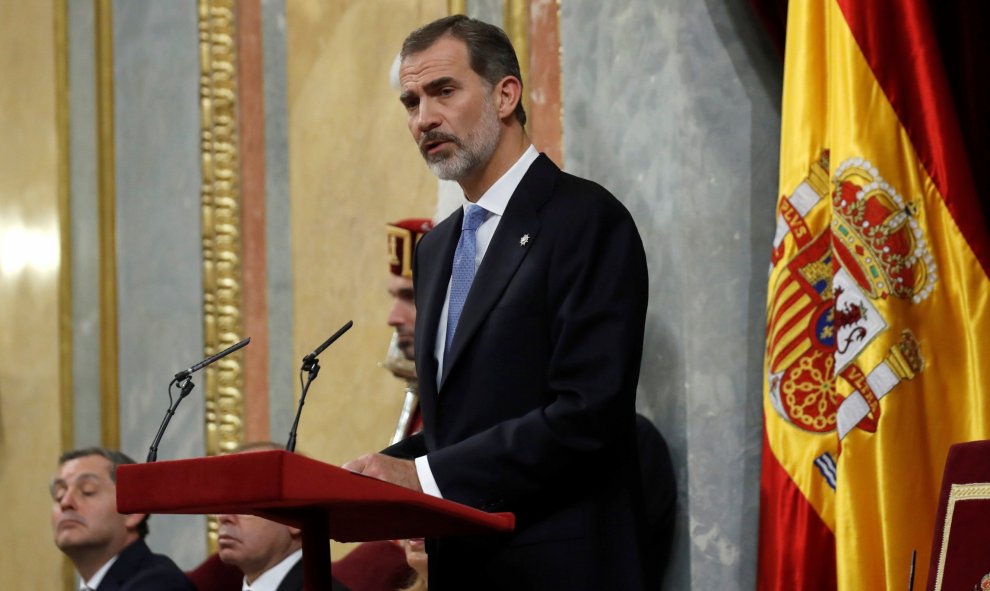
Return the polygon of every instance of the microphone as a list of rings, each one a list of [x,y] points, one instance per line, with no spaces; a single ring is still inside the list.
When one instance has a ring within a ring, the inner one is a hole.
[[[302,389],[299,403],[295,417],[290,432],[288,441],[285,447],[286,451],[293,452],[296,444],[298,425],[308,389],[319,373],[320,367],[317,357],[328,347],[354,325],[350,320],[311,353],[305,356],[300,371],[300,381],[302,385]],[[303,383],[303,372],[308,372],[308,379]]]
[[[156,462],[158,446],[168,425],[180,402],[193,390],[194,386],[190,375],[202,369],[236,351],[250,343],[251,338],[249,337],[216,354],[209,357],[185,370],[178,372],[168,386],[169,407],[156,435],[150,447],[146,462]],[[180,389],[179,395],[173,402],[172,389],[177,384]]]
[[[327,348],[353,326],[353,321],[349,321],[344,325],[311,353],[307,355],[303,358],[303,370],[308,371],[312,365],[316,362],[316,358]]]
[[[173,377],[177,381],[181,381],[191,376],[191,374],[210,365],[222,358],[242,348],[251,342],[251,338],[248,337],[220,352],[207,358],[185,370],[179,372]]]

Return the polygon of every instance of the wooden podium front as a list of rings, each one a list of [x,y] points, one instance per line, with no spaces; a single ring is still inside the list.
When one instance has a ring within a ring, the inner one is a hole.
[[[490,514],[467,506],[437,498],[285,451],[264,451],[252,453],[119,466],[117,473],[117,505],[119,513],[204,514],[252,514],[302,529],[305,590],[321,591],[330,589],[330,538],[343,542],[353,542],[420,537],[439,537],[512,531],[515,517],[510,513]]]

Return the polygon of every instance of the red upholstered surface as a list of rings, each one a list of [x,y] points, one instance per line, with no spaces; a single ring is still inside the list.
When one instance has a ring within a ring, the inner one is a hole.
[[[122,513],[210,514],[215,513],[253,514],[298,527],[313,519],[327,519],[331,538],[343,542],[458,535],[513,530],[514,516],[509,513],[490,514],[466,506],[436,498],[285,451],[264,451],[253,453],[119,466],[117,477],[117,505]]]
[[[213,554],[193,570],[185,573],[198,591],[238,591],[242,590],[243,575],[238,568],[222,562],[217,554]]]
[[[973,499],[955,502],[951,524],[944,523],[952,484],[973,484],[990,483],[990,441],[978,441],[953,445],[949,450],[944,471],[938,512],[935,524],[928,581],[928,590],[935,588],[939,558],[945,536],[948,532],[948,541],[941,590],[970,590],[978,587],[982,577],[990,573],[990,556],[987,552],[987,525],[990,521],[990,500]]]
[[[404,550],[397,544],[390,541],[377,541],[358,545],[346,556],[332,564],[333,575],[351,591],[394,591],[407,585],[414,571],[406,563]],[[198,591],[241,591],[243,576],[238,568],[222,563],[217,554],[213,554],[196,568],[186,573]]]
[[[360,544],[341,560],[333,562],[333,575],[351,591],[394,591],[408,584],[414,572],[407,564],[404,550],[396,543],[389,541],[379,541]]]

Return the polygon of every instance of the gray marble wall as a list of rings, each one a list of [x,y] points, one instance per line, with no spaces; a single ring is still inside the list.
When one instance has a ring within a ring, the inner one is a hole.
[[[113,13],[118,314],[120,417],[120,447],[142,462],[169,404],[167,387],[172,375],[203,358],[202,269],[201,241],[197,14],[193,4],[182,2],[148,2],[144,0],[114,0]],[[154,516],[151,525],[150,546],[172,556],[181,566],[190,567],[202,562],[206,549],[205,520],[199,516]],[[203,375],[193,377],[197,387],[176,412],[159,448],[159,460],[204,456]]]
[[[74,416],[74,447],[79,448],[99,445],[101,430],[100,382],[99,249],[98,214],[95,61],[95,34],[93,2],[76,0],[67,3],[67,17],[70,102],[69,108],[70,192],[72,295],[72,329]]]
[[[285,0],[262,0],[262,20],[265,134],[267,295],[269,342],[269,395],[270,439],[281,443],[287,439],[296,410],[295,395],[298,389],[297,374],[300,362],[292,357],[293,311],[290,211],[287,86],[286,66],[287,62]]]
[[[601,183],[618,196],[635,216],[648,253],[651,293],[638,407],[660,427],[671,447],[680,489],[675,547],[665,589],[751,589],[755,587],[761,436],[761,371],[766,283],[776,190],[781,64],[765,43],[745,3],[728,0],[627,0],[623,2],[568,0],[561,3],[565,169]]]

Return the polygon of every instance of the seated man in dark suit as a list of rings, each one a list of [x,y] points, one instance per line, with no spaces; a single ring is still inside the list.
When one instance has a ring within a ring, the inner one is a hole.
[[[253,591],[299,591],[303,589],[302,547],[301,530],[256,516],[248,515],[222,514],[218,516],[219,530],[219,558],[225,563],[238,567],[244,575],[243,589]],[[283,449],[280,445],[270,442],[257,442],[242,445],[236,453],[246,453],[266,450]],[[332,591],[347,591],[346,587],[334,578]]]
[[[172,560],[165,556],[152,553],[143,540],[148,533],[147,514],[122,515],[117,512],[115,480],[117,465],[135,463],[132,459],[120,452],[96,447],[67,452],[60,457],[58,473],[49,487],[54,502],[51,517],[55,543],[73,562],[81,579],[80,589],[99,591],[157,590],[164,591],[193,591],[192,585]]]

